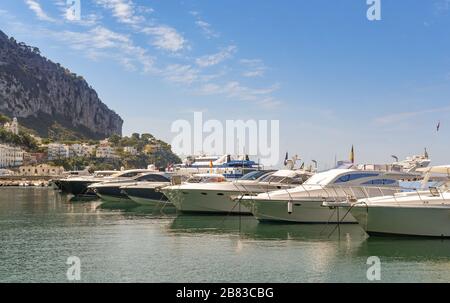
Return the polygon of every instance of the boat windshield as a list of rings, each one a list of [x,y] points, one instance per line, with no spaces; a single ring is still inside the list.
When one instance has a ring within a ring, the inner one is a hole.
[[[307,180],[304,184],[307,185],[325,185],[329,183],[332,178],[330,178],[330,175],[321,173],[317,173],[319,174],[314,175]]]
[[[261,182],[273,183],[292,184],[302,184],[304,180],[302,176],[298,175],[297,175],[293,177],[279,176],[274,176],[272,175],[262,179]]]
[[[242,180],[256,180],[266,175],[271,173],[272,172],[264,171],[253,171],[249,173],[248,173],[239,179]]]

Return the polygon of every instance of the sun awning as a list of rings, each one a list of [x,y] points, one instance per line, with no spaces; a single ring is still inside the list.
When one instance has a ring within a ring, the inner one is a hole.
[[[421,168],[417,169],[417,171],[427,173],[447,174],[450,175],[450,165],[444,165],[440,166],[434,166],[425,168]]]

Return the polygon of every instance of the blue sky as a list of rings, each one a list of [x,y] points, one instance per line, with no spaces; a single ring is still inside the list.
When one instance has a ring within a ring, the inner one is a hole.
[[[292,154],[297,153],[305,160],[318,159],[322,168],[332,166],[335,157],[347,159],[351,145],[355,145],[357,162],[386,163],[394,153],[400,157],[420,153],[427,147],[435,165],[449,163],[450,145],[450,0],[415,1],[405,0],[381,0],[381,20],[369,22],[365,15],[368,7],[365,0],[331,1],[320,0],[296,1],[207,1],[81,0],[81,21],[66,16],[66,0],[3,0],[0,4],[0,29],[20,41],[39,47],[43,55],[81,75],[95,88],[102,100],[124,118],[124,134],[135,132],[149,132],[170,142],[174,135],[170,131],[171,122],[178,119],[192,120],[194,111],[204,111],[204,119],[279,119],[281,128],[281,155],[287,150]],[[441,121],[441,131],[436,132],[437,121]]]

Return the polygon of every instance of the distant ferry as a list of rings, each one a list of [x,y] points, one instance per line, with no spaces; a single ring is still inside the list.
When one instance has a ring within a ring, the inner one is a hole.
[[[226,179],[237,179],[254,170],[259,170],[263,167],[254,161],[250,160],[249,155],[239,156],[234,156],[228,154],[221,156],[208,156],[204,155],[200,156],[190,156],[185,159],[182,164],[178,164],[168,168],[167,172],[172,172],[178,175],[189,175],[202,173],[219,174],[223,175]]]

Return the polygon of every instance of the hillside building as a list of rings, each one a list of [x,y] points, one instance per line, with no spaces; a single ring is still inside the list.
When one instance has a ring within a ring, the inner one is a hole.
[[[15,167],[21,166],[23,163],[24,151],[19,147],[4,144],[0,144],[0,168],[4,168]]]

